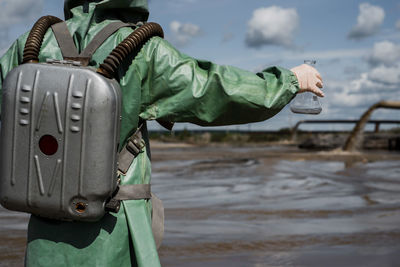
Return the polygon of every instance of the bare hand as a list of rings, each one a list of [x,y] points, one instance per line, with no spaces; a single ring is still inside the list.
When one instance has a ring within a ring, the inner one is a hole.
[[[324,94],[320,88],[324,87],[323,86],[323,83],[322,78],[318,71],[314,68],[313,67],[306,64],[302,64],[302,65],[292,68],[291,70],[296,76],[298,80],[300,89],[299,93],[307,92],[311,92],[315,94],[320,97],[324,97]]]

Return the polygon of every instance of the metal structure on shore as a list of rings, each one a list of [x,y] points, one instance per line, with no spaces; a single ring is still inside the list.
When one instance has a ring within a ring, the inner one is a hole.
[[[335,119],[331,119],[327,120],[302,120],[298,121],[294,127],[292,129],[292,141],[295,141],[297,138],[297,136],[300,125],[305,124],[355,124],[359,122],[359,120],[355,120]],[[375,124],[375,127],[374,132],[379,132],[380,126],[382,124],[400,124],[400,120],[369,120],[365,122],[368,124]]]
[[[362,142],[364,129],[366,124],[375,124],[375,133],[379,132],[380,124],[400,124],[400,120],[369,120],[373,111],[380,108],[391,109],[400,109],[400,101],[380,101],[371,106],[358,120],[333,119],[329,120],[299,120],[296,124],[292,129],[291,134],[291,138],[293,142],[297,140],[298,131],[301,124],[356,124],[351,132],[348,137],[343,147],[343,151],[354,151],[361,142]],[[392,145],[390,142],[389,147],[393,146],[397,148],[396,144]]]
[[[343,147],[344,152],[345,151],[354,151],[359,143],[360,143],[362,139],[362,135],[364,128],[370,117],[373,111],[380,108],[391,109],[400,109],[400,101],[381,101],[373,105],[362,115],[350,134]]]

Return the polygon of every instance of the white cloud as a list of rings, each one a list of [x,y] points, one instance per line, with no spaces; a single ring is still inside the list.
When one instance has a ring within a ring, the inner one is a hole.
[[[400,45],[398,45],[389,41],[383,41],[381,42],[375,43],[371,53],[367,59],[370,64],[373,65],[378,65],[383,64],[387,66],[392,66],[399,62],[400,60]]]
[[[357,19],[357,24],[353,27],[348,36],[351,39],[361,39],[372,35],[378,32],[383,22],[385,16],[385,12],[381,7],[372,5],[368,3],[363,3],[359,5],[360,12]]]
[[[362,110],[381,100],[395,100],[400,101],[400,66],[392,67],[379,66],[379,67],[374,68],[367,72],[361,73],[357,78],[335,86],[325,82],[326,87],[325,91],[327,96],[327,102],[333,107],[356,108]]]
[[[256,9],[253,13],[253,17],[248,22],[248,27],[246,37],[246,44],[251,47],[260,47],[264,45],[278,45],[288,47],[292,46],[293,36],[299,25],[299,17],[296,9],[291,8],[287,9],[276,6],[269,7]]]
[[[172,21],[170,24],[170,29],[172,33],[173,42],[178,46],[184,46],[188,44],[193,38],[198,36],[202,34],[202,32],[199,26],[189,23],[183,23],[176,21]]]
[[[400,68],[388,68],[380,66],[373,69],[367,72],[361,73],[359,77],[351,81],[346,89],[344,90],[351,94],[353,93],[355,94],[360,93],[365,94],[373,92],[382,92],[380,93],[386,92],[386,93],[395,91],[399,91],[399,80],[398,76],[400,73]],[[398,78],[392,78],[388,77],[389,73],[394,75]]]
[[[381,100],[395,100],[400,101],[400,46],[391,42],[385,41],[383,42],[375,43],[369,54],[366,58],[369,63],[373,62],[370,69],[360,74],[356,77],[344,83],[339,83],[333,84],[325,83],[327,86],[327,95],[329,99],[329,105],[333,107],[341,107],[345,110],[349,108],[362,110]]]
[[[368,75],[370,80],[375,82],[384,84],[388,86],[388,88],[389,88],[398,88],[400,85],[400,65],[398,64],[392,67],[380,66],[379,66],[371,70],[369,74]],[[398,89],[399,94],[400,93],[400,89]],[[393,87],[392,86],[393,84],[395,86]]]
[[[381,101],[383,99],[379,93],[357,94],[352,94],[345,92],[337,92],[330,95],[328,102],[330,107],[335,108],[352,108],[350,109],[345,109],[342,115],[347,116],[350,114],[354,114],[353,109],[355,108],[363,111],[370,106],[377,102]],[[362,114],[358,114],[357,117]]]
[[[368,50],[363,48],[359,48],[357,49],[345,49],[327,50],[315,51],[311,51],[300,53],[286,53],[288,52],[283,53],[285,58],[288,59],[298,59],[300,60],[306,58],[315,58],[319,60],[336,59],[361,58],[367,54]]]
[[[252,70],[256,72],[260,70],[265,68],[269,64],[280,64],[284,61],[288,60],[289,61],[297,60],[298,63],[304,62],[302,61],[307,58],[316,59],[318,63],[321,60],[333,60],[360,59],[365,58],[368,56],[371,49],[367,48],[360,48],[356,49],[347,49],[325,50],[315,50],[303,52],[299,51],[291,50],[287,50],[274,53],[273,52],[255,51],[248,55],[219,59],[222,64],[235,65],[239,65],[245,62],[253,62],[256,60],[264,59],[267,60],[258,66],[252,68]]]
[[[384,83],[380,80],[374,80],[371,75],[372,71],[360,74],[357,78],[343,83],[343,84],[335,86],[330,85],[329,82],[325,82],[326,87],[325,90],[327,98],[326,101],[331,107],[338,108],[343,108],[343,116],[350,113],[354,114],[353,110],[357,109],[359,112],[363,112],[367,108],[377,102],[383,100],[400,100],[398,96],[399,94],[398,83],[389,85]],[[383,76],[379,76],[377,77],[384,78]],[[361,113],[357,114],[361,116]]]

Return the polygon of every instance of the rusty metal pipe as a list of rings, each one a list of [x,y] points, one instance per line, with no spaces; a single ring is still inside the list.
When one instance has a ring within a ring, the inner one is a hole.
[[[363,130],[371,115],[373,111],[379,108],[396,109],[400,109],[400,101],[381,101],[373,105],[362,115],[360,119],[356,125],[353,129],[346,142],[343,148],[344,151],[352,151],[356,149],[358,143],[360,143],[362,138],[361,138]]]

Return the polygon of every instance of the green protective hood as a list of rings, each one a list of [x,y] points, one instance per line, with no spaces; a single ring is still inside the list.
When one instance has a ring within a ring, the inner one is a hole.
[[[147,21],[149,14],[148,8],[148,4],[147,0],[64,0],[64,10],[65,20],[69,19],[73,16],[72,9],[76,7],[81,6],[84,8],[94,8],[95,13],[98,20],[104,18],[112,16],[126,22]]]

